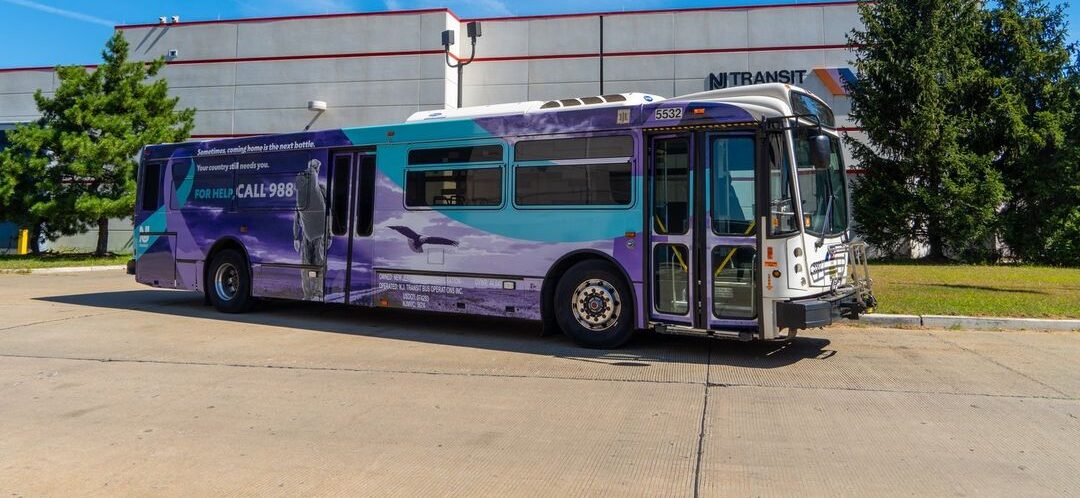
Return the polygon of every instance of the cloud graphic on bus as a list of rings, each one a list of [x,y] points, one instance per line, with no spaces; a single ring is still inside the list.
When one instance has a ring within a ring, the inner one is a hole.
[[[387,227],[398,232],[409,239],[408,245],[411,250],[416,253],[423,253],[423,247],[425,244],[438,245],[459,246],[458,242],[453,240],[441,237],[433,237],[421,236],[406,226],[395,226]]]

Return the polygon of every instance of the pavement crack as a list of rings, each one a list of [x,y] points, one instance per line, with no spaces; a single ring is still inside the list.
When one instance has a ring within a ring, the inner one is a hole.
[[[131,312],[136,312],[147,311],[153,308],[159,308],[189,301],[186,299],[181,301],[151,304],[150,305],[111,310],[97,313],[91,313],[73,316],[13,325],[5,327],[0,327],[0,332],[39,325],[45,324],[62,322],[71,320]]]
[[[93,313],[60,318],[33,322],[8,326],[0,328],[0,331],[4,331],[44,324],[67,321],[77,319],[101,316],[111,314],[120,313],[123,311],[117,311],[110,311],[98,313]]]
[[[712,341],[709,341],[706,352],[706,377],[704,385],[703,404],[700,420],[694,475],[693,496],[696,498],[700,496],[700,479],[706,433],[707,416],[709,397],[709,388],[711,384],[711,365]]]
[[[1004,394],[969,392],[934,391],[894,389],[882,389],[851,387],[825,386],[768,385],[764,384],[738,383],[710,383],[709,388],[752,388],[775,389],[791,389],[825,391],[840,391],[893,394],[931,395],[952,396],[964,396],[993,398],[1036,399],[1070,401],[1080,401],[1080,398],[1069,396],[1065,393],[1060,396],[1028,395],[1022,394]]]
[[[1068,397],[1068,394],[1042,381],[998,361],[977,351],[952,341],[933,333],[929,334],[943,343],[948,344],[991,363],[1010,372],[1033,382],[1062,396]]]
[[[941,396],[965,396],[991,398],[1058,400],[1063,401],[1080,401],[1080,398],[1066,395],[1053,396],[1022,394],[1005,394],[970,392],[936,391],[897,389],[883,389],[860,387],[790,385],[771,385],[759,383],[723,383],[711,381],[711,367],[712,345],[707,350],[706,379],[704,383],[696,381],[572,377],[568,376],[475,372],[443,372],[427,370],[389,369],[346,367],[324,367],[305,365],[287,365],[211,362],[147,359],[78,357],[17,354],[0,354],[0,358],[15,358],[91,362],[215,367],[326,372],[371,373],[489,378],[534,379],[672,385],[701,386],[705,388],[702,412],[699,429],[695,469],[695,493],[697,489],[697,472],[700,468],[706,435],[705,426],[711,388],[745,388],[810,390]]]
[[[364,373],[372,373],[466,377],[538,379],[581,381],[675,385],[702,385],[702,382],[644,379],[588,378],[577,377],[473,372],[443,372],[423,370],[383,369],[344,367],[293,366],[289,365],[208,362],[143,359],[76,357],[10,354],[0,354],[0,358],[16,358],[75,361],[105,363],[117,363],[194,366],[307,371]]]

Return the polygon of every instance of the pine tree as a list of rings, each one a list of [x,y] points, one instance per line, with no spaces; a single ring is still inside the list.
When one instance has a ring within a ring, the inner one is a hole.
[[[1080,78],[1075,69],[1076,48],[1067,42],[1068,30],[1063,6],[1051,7],[1043,0],[1001,0],[989,11],[985,25],[985,37],[981,51],[986,68],[1003,79],[992,116],[977,147],[996,156],[996,167],[1002,172],[1010,198],[1002,214],[1003,237],[1011,251],[1023,261],[1059,264],[1080,265]]]
[[[30,230],[30,251],[35,254],[40,252],[39,241],[43,238],[55,238],[60,232],[76,232],[80,226],[70,206],[62,215],[49,218],[42,204],[52,198],[61,188],[59,170],[44,145],[48,140],[48,130],[34,124],[20,126],[8,134],[10,146],[0,153],[0,218]]]
[[[42,117],[34,123],[18,128],[10,135],[12,146],[4,152],[0,168],[0,201],[18,197],[33,223],[43,222],[47,234],[71,234],[90,225],[98,228],[97,254],[107,253],[109,218],[131,216],[134,207],[137,155],[142,146],[147,144],[184,141],[193,127],[194,109],[176,110],[177,98],[169,98],[166,80],[156,78],[164,63],[163,58],[148,63],[127,61],[129,46],[119,31],[106,44],[101,65],[90,71],[78,66],[57,67],[59,86],[51,98],[38,91],[34,97]]]
[[[867,173],[854,185],[853,200],[858,229],[867,242],[891,251],[908,241],[929,244],[931,258],[942,259],[948,254],[963,255],[984,245],[995,225],[996,212],[1006,198],[1001,176],[994,167],[992,154],[972,149],[970,142],[986,117],[984,100],[995,85],[994,78],[982,65],[978,55],[985,14],[978,0],[882,0],[859,5],[864,28],[850,33],[850,42],[857,47],[854,65],[859,74],[859,83],[851,88],[852,117],[860,123],[868,138],[868,144],[849,139],[849,148]]]

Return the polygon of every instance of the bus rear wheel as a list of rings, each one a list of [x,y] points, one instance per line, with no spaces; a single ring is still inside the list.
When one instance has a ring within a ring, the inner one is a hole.
[[[244,257],[238,251],[227,249],[220,252],[212,259],[208,275],[208,282],[207,289],[211,303],[217,310],[227,313],[239,313],[249,310],[252,304],[250,270]]]
[[[605,349],[616,348],[624,344],[632,337],[634,330],[633,325],[634,309],[631,291],[627,283],[609,263],[594,260],[579,263],[570,268],[563,276],[556,287],[554,303],[556,321],[565,334],[584,347]]]

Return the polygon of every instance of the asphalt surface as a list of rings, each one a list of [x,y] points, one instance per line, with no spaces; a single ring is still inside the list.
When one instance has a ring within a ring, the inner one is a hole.
[[[1080,489],[1080,333],[899,330],[853,327],[810,331],[787,347],[644,335],[620,351],[585,351],[561,337],[540,337],[536,324],[290,303],[271,303],[248,315],[222,315],[203,305],[199,295],[139,287],[128,276],[115,272],[0,276],[0,495],[366,495],[853,496],[882,495],[1077,496]]]

